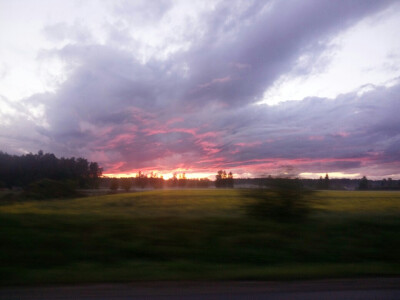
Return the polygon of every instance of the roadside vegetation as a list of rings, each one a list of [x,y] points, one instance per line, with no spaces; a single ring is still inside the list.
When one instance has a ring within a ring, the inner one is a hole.
[[[314,198],[313,195],[315,192],[304,187],[299,179],[276,178],[272,183],[268,189],[249,189],[245,190],[241,193],[244,198],[249,198],[253,200],[252,202],[245,204],[246,211],[249,216],[264,219],[270,219],[282,222],[298,222],[306,220],[312,211]]]
[[[61,200],[48,200],[6,203],[0,206],[0,276],[2,285],[56,283],[108,282],[138,280],[201,279],[284,279],[305,278],[400,275],[400,192],[345,192],[331,191],[317,192],[312,196],[321,200],[311,203],[306,219],[298,222],[286,222],[267,215],[262,218],[250,216],[247,208],[258,203],[256,198],[243,196],[243,191],[236,189],[205,189],[201,190],[169,190],[131,193]]]

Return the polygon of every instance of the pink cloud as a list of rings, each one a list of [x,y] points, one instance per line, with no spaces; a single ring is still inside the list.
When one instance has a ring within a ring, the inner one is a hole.
[[[344,137],[342,138],[350,136],[350,133],[344,131],[340,131],[332,135],[335,137]]]
[[[308,140],[315,141],[321,141],[325,139],[324,136],[318,135],[314,135],[316,136],[310,136],[309,135]]]
[[[209,87],[216,84],[229,82],[233,80],[232,79],[231,76],[225,76],[227,77],[217,78],[216,78],[212,80],[209,82],[202,84],[198,85],[198,86],[200,89]]]
[[[166,124],[167,125],[171,125],[177,123],[183,122],[184,120],[183,118],[177,117],[178,118],[173,118],[167,121]]]
[[[207,141],[199,141],[198,143],[201,147],[207,154],[208,156],[213,155],[221,151],[220,150],[220,149],[216,147],[219,146],[215,143]]]
[[[235,146],[244,147],[252,147],[257,146],[262,144],[262,142],[261,141],[256,141],[258,142],[241,143],[236,143]]]
[[[169,133],[178,132],[187,133],[192,135],[196,135],[196,130],[191,128],[173,128],[155,129],[148,128],[143,130],[143,132],[144,132],[148,135],[164,134]]]

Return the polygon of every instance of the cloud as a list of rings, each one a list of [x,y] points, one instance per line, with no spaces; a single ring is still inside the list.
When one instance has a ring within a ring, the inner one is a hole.
[[[47,39],[51,41],[57,42],[67,40],[80,43],[86,43],[92,41],[92,36],[89,30],[85,25],[80,22],[75,22],[74,24],[70,25],[64,22],[59,22],[54,24],[46,26],[43,31]]]
[[[107,173],[137,170],[170,170],[180,168],[198,172],[227,168],[239,173],[263,174],[280,172],[291,165],[299,172],[328,172],[366,170],[382,164],[379,174],[391,173],[399,163],[399,122],[395,112],[399,111],[400,84],[389,87],[374,87],[361,94],[351,93],[340,95],[336,99],[308,98],[294,102],[286,102],[276,106],[256,105],[265,91],[280,76],[293,69],[305,74],[313,69],[312,59],[326,49],[324,42],[361,19],[386,7],[391,3],[384,1],[268,1],[219,1],[213,9],[202,11],[200,26],[184,34],[191,47],[181,48],[161,58],[156,54],[143,61],[131,44],[141,46],[142,41],[131,39],[130,26],[140,26],[143,17],[155,20],[166,18],[174,8],[172,2],[162,1],[163,6],[142,3],[138,11],[128,2],[120,2],[112,12],[115,16],[139,18],[136,25],[128,24],[122,32],[120,24],[107,23],[109,38],[105,43],[98,43],[91,39],[86,27],[65,25],[61,23],[44,29],[49,38],[73,39],[74,41],[60,48],[43,51],[41,58],[57,57],[69,67],[69,76],[54,93],[38,94],[23,100],[24,107],[43,107],[42,124],[35,118],[23,122],[19,115],[0,128],[0,140],[9,144],[8,151],[17,153],[22,148],[32,152],[41,149],[65,156],[83,156],[99,161]],[[298,69],[296,62],[305,53],[311,58]]]
[[[130,1],[124,0],[117,3],[114,7],[114,11],[116,15],[124,17],[132,22],[143,26],[143,24],[150,24],[162,18],[168,11],[172,6],[172,1],[168,0],[159,0],[147,1],[143,0],[135,1]]]
[[[245,102],[252,102],[260,100],[265,89],[270,85],[281,75],[292,69],[300,55],[306,53],[310,56],[316,56],[326,48],[320,45],[334,35],[370,13],[385,7],[386,3],[368,2],[353,2],[311,1],[303,2],[295,1],[273,2],[268,8],[260,7],[260,1],[254,1],[251,6],[238,13],[231,12],[237,8],[223,1],[210,15],[205,16],[209,34],[199,38],[198,42],[188,51],[178,58],[188,62],[191,75],[189,85],[194,86],[219,78],[230,76],[237,79],[225,85],[215,85],[211,88],[192,93],[190,88],[184,98],[195,103],[213,101],[217,101],[229,105],[241,105]],[[232,68],[231,61],[237,61],[253,67],[246,69]],[[235,15],[234,22],[229,18],[221,17],[227,15]]]

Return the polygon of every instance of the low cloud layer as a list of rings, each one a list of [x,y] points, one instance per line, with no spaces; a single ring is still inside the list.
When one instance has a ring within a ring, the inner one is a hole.
[[[397,77],[390,86],[374,86],[366,92],[356,91],[330,99],[310,97],[299,101],[288,101],[275,106],[256,103],[263,99],[264,92],[282,75],[292,71],[306,74],[316,67],[314,63],[327,49],[331,38],[365,18],[393,6],[390,1],[216,1],[213,9],[203,9],[195,26],[190,19],[186,20],[188,29],[177,32],[176,39],[155,50],[153,55],[143,58],[141,50],[149,46],[135,39],[134,30],[140,30],[140,24],[161,20],[174,10],[174,2],[161,1],[159,6],[142,4],[134,8],[127,2],[119,2],[112,11],[113,16],[120,18],[120,23],[104,23],[103,41],[99,42],[84,24],[52,24],[43,29],[44,34],[51,40],[59,38],[64,41],[61,47],[41,51],[40,60],[57,59],[65,64],[66,80],[53,92],[36,94],[13,104],[2,97],[0,104],[8,109],[1,112],[0,132],[1,150],[17,153],[42,149],[60,156],[84,156],[101,164],[107,173],[130,173],[139,170],[156,170],[167,173],[178,169],[198,173],[212,172],[221,168],[232,170],[240,176],[256,176],[281,173],[289,168],[296,173],[342,172],[364,174],[370,176],[392,176],[400,173],[400,123],[397,113],[400,109],[400,81]],[[296,69],[298,58],[305,55],[311,59],[300,70]],[[167,51],[169,45],[175,46]]]

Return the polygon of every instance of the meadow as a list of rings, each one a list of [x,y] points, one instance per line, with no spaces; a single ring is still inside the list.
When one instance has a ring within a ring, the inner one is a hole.
[[[239,189],[205,189],[201,190],[162,190],[58,200],[12,202],[0,201],[0,285],[25,285],[61,283],[114,282],[142,280],[261,280],[369,276],[400,276],[400,192],[344,191],[321,191],[313,195],[313,211],[309,218],[302,222],[282,222],[246,216],[246,206],[254,200],[244,197]]]

